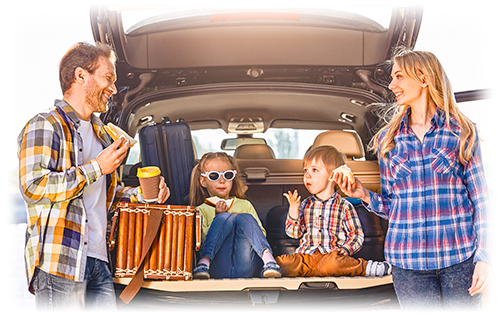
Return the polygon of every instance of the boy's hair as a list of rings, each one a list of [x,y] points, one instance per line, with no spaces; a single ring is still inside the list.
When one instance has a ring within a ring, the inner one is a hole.
[[[234,196],[238,198],[245,199],[245,194],[247,187],[241,179],[239,170],[235,159],[224,152],[210,152],[203,155],[199,162],[194,168],[191,175],[190,194],[189,201],[191,206],[198,206],[204,203],[206,198],[210,197],[207,189],[200,184],[201,173],[203,173],[212,170],[206,170],[205,167],[208,161],[214,159],[219,159],[226,160],[231,165],[231,169],[237,171],[235,178],[233,180],[232,187],[229,195]]]
[[[101,57],[108,58],[114,64],[117,58],[113,50],[107,45],[97,42],[94,45],[86,42],[79,42],[71,47],[61,60],[59,67],[59,78],[61,87],[63,94],[70,89],[75,80],[75,70],[79,67],[86,70],[88,73],[93,74],[97,69],[99,65],[99,58]]]
[[[338,151],[335,147],[328,145],[323,145],[312,149],[305,154],[303,161],[303,166],[311,164],[313,160],[320,161],[324,164],[326,168],[329,173],[340,166],[345,164],[346,158],[345,154]]]

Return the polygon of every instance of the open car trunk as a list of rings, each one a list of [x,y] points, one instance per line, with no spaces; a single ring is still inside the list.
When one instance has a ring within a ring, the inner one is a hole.
[[[274,128],[354,131],[360,138],[362,145],[361,156],[348,161],[356,176],[373,190],[377,190],[380,184],[377,160],[366,149],[378,122],[371,110],[373,104],[385,104],[393,98],[386,85],[391,73],[384,61],[389,58],[393,47],[399,45],[413,47],[419,31],[422,14],[421,7],[392,8],[389,23],[385,26],[358,14],[333,10],[283,10],[268,12],[224,10],[202,10],[160,13],[124,28],[124,17],[128,12],[119,8],[96,7],[91,10],[91,23],[95,40],[108,44],[117,52],[117,86],[119,93],[113,97],[109,111],[102,116],[104,122],[113,122],[133,136],[138,135],[148,126],[159,126],[167,121],[184,121],[192,131],[218,129],[242,138]],[[196,302],[204,294],[206,304],[225,300],[213,298],[214,293],[228,299],[237,293],[246,297],[245,302],[260,303],[319,301],[338,298],[339,304],[350,295],[359,299],[364,291],[371,294],[360,299],[370,303],[385,302],[396,305],[391,276],[379,277],[361,277],[212,279],[208,280],[144,281],[139,297],[150,305],[155,301]],[[284,235],[284,216],[288,205],[282,193],[296,188],[303,197],[309,195],[303,184],[301,159],[249,159],[237,158],[244,183],[248,186],[247,196],[255,207],[267,232],[275,256],[293,252],[299,242]],[[363,249],[357,256],[382,262],[386,223],[366,211],[359,201],[354,200],[367,237]],[[150,161],[147,151],[141,151],[141,161],[134,165],[124,165],[122,181],[126,185],[137,185],[136,171],[143,161]],[[131,278],[115,278],[119,291]],[[176,168],[172,162],[164,173]],[[141,138],[140,143],[155,143]]]

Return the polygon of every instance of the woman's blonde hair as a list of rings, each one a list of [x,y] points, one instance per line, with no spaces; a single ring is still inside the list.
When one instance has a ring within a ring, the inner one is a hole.
[[[235,159],[224,152],[213,152],[209,153],[205,153],[202,157],[197,165],[193,169],[191,174],[190,195],[189,200],[191,206],[198,206],[204,203],[206,198],[210,197],[208,190],[202,186],[200,181],[202,173],[212,170],[206,170],[205,167],[208,161],[214,159],[221,159],[227,161],[231,165],[231,169],[237,171],[235,178],[233,180],[232,187],[229,195],[234,196],[238,198],[245,199],[245,194],[247,187],[241,179],[239,170]]]
[[[413,51],[404,47],[398,47],[395,51],[391,60],[392,64],[396,63],[400,66],[402,73],[406,76],[419,82],[424,83],[421,77],[424,77],[429,90],[429,94],[430,98],[438,108],[444,111],[446,118],[446,125],[449,129],[450,116],[453,116],[458,122],[460,129],[460,150],[459,154],[460,160],[464,165],[471,158],[473,146],[476,140],[476,130],[473,122],[469,119],[458,109],[454,96],[450,82],[441,64],[435,55],[429,52],[419,51]],[[394,113],[392,118],[387,125],[376,133],[371,142],[369,150],[378,151],[379,156],[386,160],[387,153],[394,149],[394,137],[407,110],[410,105],[399,106],[395,103],[396,110],[387,112]],[[385,132],[384,137],[380,138],[380,135]]]

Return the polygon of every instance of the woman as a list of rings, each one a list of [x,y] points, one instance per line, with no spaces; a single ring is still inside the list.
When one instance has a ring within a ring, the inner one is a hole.
[[[392,80],[389,87],[396,96],[398,110],[389,123],[373,137],[371,149],[376,150],[379,158],[381,181],[381,194],[368,191],[357,178],[352,186],[339,172],[334,179],[348,196],[362,198],[369,210],[388,220],[389,224],[385,246],[385,259],[393,265],[393,282],[402,309],[419,308],[480,308],[481,294],[488,288],[490,281],[488,259],[486,248],[486,227],[487,191],[478,137],[474,124],[460,112],[456,105],[450,83],[438,59],[431,53],[398,49],[393,57]]]

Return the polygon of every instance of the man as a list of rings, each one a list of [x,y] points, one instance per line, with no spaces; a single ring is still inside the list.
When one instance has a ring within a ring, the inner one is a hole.
[[[37,115],[26,124],[18,138],[20,165],[20,189],[27,206],[28,222],[26,237],[25,256],[29,289],[35,296],[36,306],[40,308],[64,308],[85,307],[114,308],[116,304],[111,272],[108,266],[106,239],[107,214],[119,200],[129,200],[132,195],[137,195],[137,188],[119,187],[117,169],[126,155],[130,143],[122,137],[113,142],[111,138],[104,130],[102,122],[93,112],[106,112],[108,99],[117,92],[115,85],[116,75],[115,67],[116,55],[107,45],[99,44],[78,43],[67,52],[60,62],[59,76],[64,100],[56,100],[53,108]],[[165,202],[170,193],[162,177],[158,202]]]

